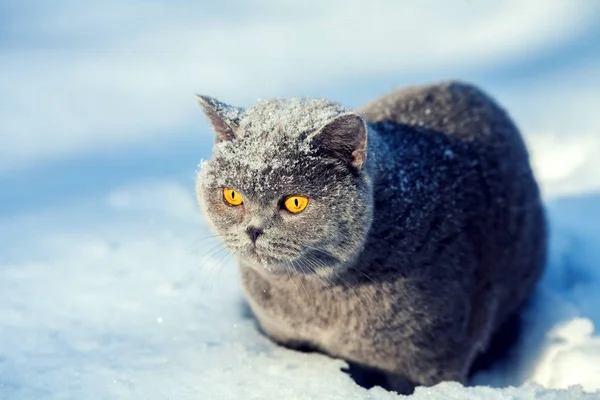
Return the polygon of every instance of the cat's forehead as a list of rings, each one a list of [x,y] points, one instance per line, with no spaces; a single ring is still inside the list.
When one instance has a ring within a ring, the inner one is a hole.
[[[275,141],[293,138],[298,138],[301,134],[317,130],[337,116],[350,110],[337,103],[324,99],[292,98],[288,99],[277,99],[263,100],[245,110],[239,124],[238,134],[242,136],[265,137]]]
[[[219,142],[214,146],[212,159],[202,164],[199,176],[199,184],[211,187],[232,187],[248,194],[266,198],[278,198],[281,194],[302,193],[321,191],[323,186],[319,181],[325,171],[332,171],[331,160],[322,159],[306,139],[307,134],[318,130],[334,118],[348,110],[339,104],[323,99],[297,99],[286,99],[264,100],[245,110],[235,133],[235,139]]]
[[[207,169],[205,176],[206,182],[213,186],[227,187],[231,186],[248,194],[250,193],[262,196],[279,196],[281,192],[287,192],[297,190],[305,190],[305,185],[312,183],[311,175],[319,168],[321,163],[314,149],[310,147],[305,143],[290,140],[286,142],[261,138],[259,143],[255,138],[245,137],[229,142],[218,143],[215,147],[212,160],[203,168]]]

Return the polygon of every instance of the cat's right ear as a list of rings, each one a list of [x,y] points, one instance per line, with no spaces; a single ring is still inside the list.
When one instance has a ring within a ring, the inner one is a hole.
[[[331,120],[315,133],[307,139],[316,146],[334,155],[340,159],[349,163],[350,165],[358,170],[364,165],[367,155],[367,126],[365,120],[359,115],[353,112],[349,112],[340,115]]]
[[[209,96],[201,95],[196,95],[198,101],[202,107],[205,114],[211,123],[216,135],[215,141],[218,143],[223,141],[227,141],[235,139],[235,130],[239,127],[239,123],[244,111],[243,108],[236,107],[229,105]]]

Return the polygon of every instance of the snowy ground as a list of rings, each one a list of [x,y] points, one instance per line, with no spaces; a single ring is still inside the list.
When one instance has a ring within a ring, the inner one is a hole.
[[[216,239],[210,238],[195,204],[191,187],[167,181],[152,181],[113,190],[104,197],[1,220],[0,239],[5,249],[0,259],[0,399],[257,399],[270,398],[391,399],[395,396],[377,387],[368,391],[356,385],[341,369],[345,363],[320,355],[298,353],[275,346],[258,333],[252,320],[246,316],[234,264]],[[450,399],[556,399],[600,398],[600,394],[583,394],[600,389],[600,338],[594,328],[600,326],[600,192],[564,195],[554,190],[577,179],[577,168],[560,176],[554,169],[570,154],[542,151],[535,154],[537,173],[545,178],[552,232],[550,267],[526,319],[525,335],[508,362],[474,378],[474,384],[496,386],[521,385],[526,379],[552,389],[580,385],[567,391],[548,391],[529,383],[519,389],[494,390],[483,387],[464,388],[450,383],[416,391],[415,398]],[[545,136],[531,138],[531,146],[539,149],[552,148]],[[590,156],[581,162],[600,173],[600,162]],[[562,149],[577,146],[569,141],[561,143]]]

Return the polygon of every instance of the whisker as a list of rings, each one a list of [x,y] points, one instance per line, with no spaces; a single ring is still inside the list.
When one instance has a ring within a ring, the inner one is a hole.
[[[297,271],[294,269],[296,276],[300,282],[301,285],[306,295],[308,301],[312,304],[312,302],[304,284],[303,283],[303,277],[299,275]],[[299,265],[300,268],[303,273],[304,271],[301,265]]]
[[[361,274],[368,279],[373,283],[376,283],[370,276],[363,271],[362,271],[357,268],[353,266],[350,266],[350,268],[356,271]]]
[[[349,266],[349,268],[357,272],[369,280],[373,283],[376,283],[369,275],[357,268],[353,266]],[[311,250],[313,250],[322,253],[327,253],[329,256],[336,257],[331,254],[321,249],[316,248],[312,246],[306,245],[305,247]],[[342,247],[342,249],[347,249],[343,247]]]
[[[210,235],[198,238],[193,239],[188,242],[188,247],[192,248],[204,243],[216,240],[222,241],[224,237],[225,238],[230,236],[232,234],[225,234],[221,235]]]
[[[214,288],[215,284],[222,269],[225,264],[230,256],[228,252],[226,247],[223,247],[213,254],[212,259],[213,262],[212,265],[206,276],[205,281],[203,282],[208,293],[212,293],[212,288]]]
[[[206,251],[203,255],[199,262],[201,270],[205,272],[205,278],[203,281],[203,286],[212,279],[213,273],[217,273],[220,267],[221,262],[215,263],[215,258],[222,256],[224,251],[226,253],[225,256],[227,256],[227,248],[222,241],[218,241],[218,242]],[[209,264],[209,260],[213,262]]]
[[[364,308],[367,309],[367,306],[363,298],[357,294],[350,282],[349,282],[342,277],[342,276],[338,274],[335,274],[330,276],[331,279],[337,279],[343,287],[344,287],[352,293],[359,301]],[[315,258],[312,260],[317,261],[322,263],[322,261]]]
[[[300,299],[300,293],[298,287],[294,281],[292,280],[290,270],[291,269],[287,262],[286,265],[286,269],[288,276],[288,281],[291,281],[295,288],[298,296],[299,301]],[[293,264],[292,267],[293,269]]]
[[[321,275],[315,273],[315,275],[318,279],[324,283],[327,290],[339,301],[341,301],[341,298],[337,292],[336,294],[336,288],[334,287],[334,283],[336,283],[329,279],[331,277],[325,276],[319,276]],[[312,265],[312,271],[315,272],[318,265],[315,260],[309,258],[305,261],[311,265]]]
[[[223,244],[217,238],[209,237],[205,237],[209,240],[203,240],[209,247],[208,251],[205,246],[199,247],[200,239],[196,239],[188,242],[188,243],[185,247],[189,254],[193,256],[197,261],[193,262],[189,267],[177,281],[176,286],[183,288],[189,287],[192,282],[196,280],[196,275],[199,271],[202,272],[202,268],[197,268],[199,263],[201,267],[213,251],[217,250]],[[197,256],[202,252],[201,256],[198,260]],[[210,239],[218,241],[216,242],[209,241]]]
[[[199,262],[201,266],[202,267],[204,263],[206,263],[209,259],[222,252],[227,247],[222,243],[217,243],[204,253],[203,257],[199,260]]]

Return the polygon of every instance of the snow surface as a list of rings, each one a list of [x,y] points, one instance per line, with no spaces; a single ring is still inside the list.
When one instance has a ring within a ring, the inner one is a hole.
[[[141,182],[111,191],[106,196],[26,215],[20,214],[0,221],[0,399],[392,399],[398,397],[377,387],[367,390],[356,385],[342,370],[346,363],[322,355],[301,353],[278,347],[261,335],[245,309],[234,262],[218,240],[209,234],[195,205],[191,179],[188,185],[167,181]],[[580,137],[556,139],[541,135],[528,138],[538,174],[544,179],[552,228],[550,267],[526,316],[525,333],[506,361],[474,377],[471,388],[448,382],[431,388],[418,388],[413,399],[600,399],[600,372],[600,301],[600,193],[592,176],[600,173],[600,162],[589,147],[599,148],[597,139],[585,139],[588,146],[579,146]],[[582,158],[575,168],[562,165]]]

